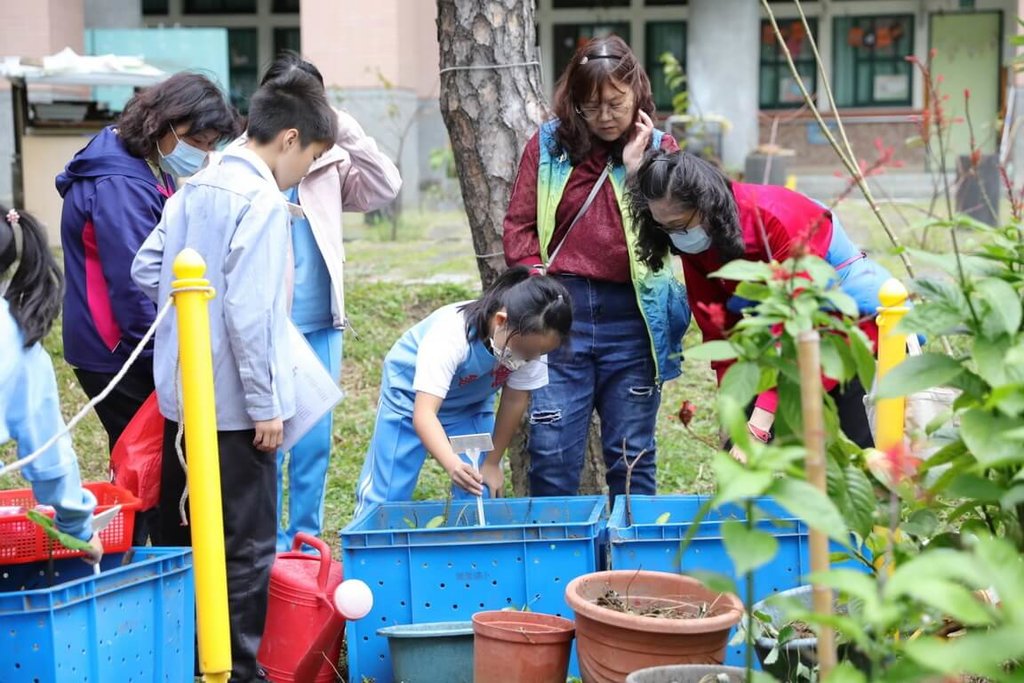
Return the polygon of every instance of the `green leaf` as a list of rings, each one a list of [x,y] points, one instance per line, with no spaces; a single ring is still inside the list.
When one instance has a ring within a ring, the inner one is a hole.
[[[759,261],[749,261],[742,259],[735,259],[716,271],[710,274],[710,277],[736,281],[766,281],[772,278],[772,268],[770,264]]]
[[[828,678],[828,683],[867,683],[867,679],[864,673],[857,669],[853,664],[848,661],[842,661],[832,671]]]
[[[876,360],[868,340],[863,331],[858,328],[851,331],[848,338],[851,352],[856,368],[857,376],[860,380],[863,387],[871,387],[874,382],[876,370]]]
[[[819,347],[820,349],[820,361],[823,374],[830,378],[843,381],[847,380],[853,373],[852,361],[849,367],[845,363],[844,356],[836,347],[834,340],[836,335],[826,335]]]
[[[857,318],[859,314],[858,306],[855,300],[843,291],[838,289],[833,289],[826,292],[825,296],[832,305],[841,313],[849,318]]]
[[[440,527],[444,524],[445,520],[444,515],[437,515],[429,520],[425,525],[424,529],[432,529]]]
[[[737,587],[736,583],[731,576],[718,572],[696,569],[692,570],[684,569],[684,574],[698,580],[711,591],[721,593],[738,593]]]
[[[839,511],[828,497],[807,482],[790,478],[782,478],[774,481],[768,492],[784,508],[804,521],[809,526],[822,532],[844,545],[848,546],[850,542],[848,530]]]
[[[725,452],[719,452],[715,457],[712,464],[719,487],[714,500],[716,506],[749,498],[762,496],[772,485],[775,476],[770,471],[752,470],[738,462]]]
[[[42,528],[46,535],[59,543],[69,550],[80,551],[88,551],[92,549],[91,545],[88,541],[84,541],[66,533],[62,532],[57,528],[53,519],[34,510],[27,510],[26,515],[30,521]]]
[[[972,633],[956,638],[926,637],[907,642],[904,650],[908,656],[921,665],[935,671],[951,674],[969,673],[998,680],[1006,680],[1003,666],[1006,662],[1024,657],[1024,639],[1020,635],[1019,627],[1013,625],[977,633]]]
[[[833,569],[826,572],[814,572],[805,577],[806,581],[813,584],[827,587],[838,591],[844,595],[860,600],[867,606],[875,606],[878,602],[878,585],[868,574],[852,569]]]
[[[1019,331],[1022,319],[1021,295],[1014,287],[1004,280],[997,278],[986,278],[975,285],[976,290],[987,304],[988,314],[983,316],[982,325],[991,336],[997,336],[1001,334],[1014,334]]]
[[[930,538],[934,533],[938,527],[939,521],[937,516],[931,509],[923,508],[912,513],[906,522],[901,525],[903,531],[912,535],[925,538]]]
[[[778,542],[775,537],[765,532],[754,529],[748,529],[745,522],[737,520],[728,520],[722,524],[721,530],[726,550],[734,564],[736,575],[741,577],[771,561],[776,555],[778,551]]]
[[[884,376],[878,384],[877,398],[894,398],[909,395],[922,390],[947,384],[964,370],[960,363],[946,355],[934,353],[924,353],[917,356],[909,356]]]
[[[733,344],[725,340],[713,340],[690,348],[685,351],[686,358],[690,360],[713,361],[730,360],[738,357],[738,350]]]
[[[724,376],[720,388],[720,392],[724,393],[735,399],[739,404],[744,405],[748,403],[755,397],[761,374],[758,365],[753,362],[738,362],[729,367]]]
[[[858,467],[854,465],[848,465],[843,471],[850,506],[848,510],[844,510],[844,516],[850,529],[862,537],[867,536],[872,529],[874,512],[878,504],[873,484],[864,472]]]
[[[971,473],[965,473],[956,477],[950,484],[947,490],[948,495],[958,498],[965,498],[976,504],[997,504],[1005,493],[1005,489],[994,481]]]
[[[1024,584],[1024,565],[1016,548],[1005,539],[983,536],[978,539],[975,549],[976,555],[987,571],[986,578],[999,596],[1002,609],[1006,611],[1008,621],[1019,625],[1024,622],[1024,593],[1021,589]]]
[[[671,512],[664,512],[657,517],[655,521],[655,525],[663,525],[667,524],[671,516]]]
[[[949,332],[958,328],[963,324],[967,317],[964,312],[945,303],[933,303],[925,302],[914,307],[907,313],[897,326],[895,331],[899,334],[922,334],[928,337],[936,337]]]
[[[1024,450],[1011,439],[1007,439],[1005,433],[1024,426],[1024,420],[992,414],[977,408],[971,408],[961,415],[961,436],[973,455],[982,466],[992,467],[1015,463],[1024,462]]]
[[[1006,383],[1006,368],[1005,359],[1009,346],[1009,338],[1004,335],[996,339],[980,336],[975,338],[972,350],[978,373],[989,385],[996,387]]]
[[[993,622],[993,615],[969,590],[952,581],[923,578],[908,584],[905,594],[968,626],[979,626],[988,625]]]

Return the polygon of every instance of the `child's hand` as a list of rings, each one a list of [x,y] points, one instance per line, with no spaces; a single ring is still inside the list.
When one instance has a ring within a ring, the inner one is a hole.
[[[258,449],[265,452],[275,452],[283,443],[283,420],[279,418],[263,421],[257,421],[254,423],[255,437],[252,444]]]
[[[100,539],[98,532],[93,534],[89,542],[91,549],[86,552],[82,559],[88,564],[93,565],[98,564],[102,557],[104,552],[102,541]]]
[[[482,486],[483,478],[480,472],[459,458],[451,467],[446,469],[453,483],[469,493],[477,496],[482,495],[483,490]]]
[[[491,462],[485,462],[482,466],[481,471],[483,482],[490,490],[492,498],[503,497],[504,491],[504,472],[500,462],[493,463]]]

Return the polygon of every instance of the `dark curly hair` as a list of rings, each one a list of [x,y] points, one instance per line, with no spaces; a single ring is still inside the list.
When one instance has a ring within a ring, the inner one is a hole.
[[[554,138],[559,150],[567,153],[572,164],[576,165],[590,154],[595,139],[577,108],[600,93],[606,84],[613,81],[623,85],[634,93],[634,107],[653,116],[655,109],[649,78],[632,51],[622,38],[611,36],[592,39],[577,49],[568,66],[556,83],[553,101],[553,112],[560,122]],[[622,144],[621,140],[613,150],[613,155],[620,161]]]
[[[226,141],[238,136],[241,131],[238,113],[225,97],[216,84],[200,74],[180,72],[157,84],[138,93],[128,101],[117,123],[118,134],[131,155],[143,158],[151,156],[156,149],[157,141],[170,129],[187,122],[190,126],[183,137],[209,131],[218,132],[218,141]]]
[[[650,201],[670,197],[685,210],[696,209],[714,245],[725,262],[741,257],[744,252],[744,243],[738,217],[738,210],[729,179],[712,163],[682,151],[668,152],[657,150],[649,150],[635,173],[627,181],[633,226],[638,235],[638,258],[656,272],[662,268],[665,256],[671,251],[675,253],[668,235],[653,218],[649,206]]]

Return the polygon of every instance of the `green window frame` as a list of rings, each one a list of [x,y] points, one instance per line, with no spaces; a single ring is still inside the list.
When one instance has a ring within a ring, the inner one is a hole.
[[[645,52],[644,67],[650,79],[655,105],[659,111],[672,112],[672,94],[665,82],[663,67],[660,57],[665,52],[671,52],[686,72],[686,21],[650,21],[645,24]]]
[[[630,22],[606,22],[602,23],[557,23],[553,25],[554,79],[561,76],[581,41],[587,40],[595,37],[602,37],[614,34],[620,37],[628,44],[630,40]]]
[[[837,107],[863,107],[911,106],[913,93],[913,67],[905,58],[913,54],[914,44],[914,15],[908,14],[835,17],[833,24],[833,88]]]
[[[794,78],[781,45],[777,39],[770,21],[764,20],[761,25],[759,76],[759,105],[761,109],[777,109],[798,108],[804,104],[804,99]],[[792,54],[794,63],[809,93],[813,94],[817,91],[818,74],[809,36],[800,19],[778,20],[780,31]],[[816,37],[818,33],[817,18],[807,17],[810,34]]]

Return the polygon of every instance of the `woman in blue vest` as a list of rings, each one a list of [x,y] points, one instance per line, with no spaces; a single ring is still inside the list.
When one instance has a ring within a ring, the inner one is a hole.
[[[636,255],[636,244],[623,191],[627,172],[638,165],[646,148],[679,149],[674,139],[652,128],[653,104],[649,79],[624,41],[614,36],[593,40],[579,48],[556,86],[553,108],[557,118],[544,124],[525,147],[504,224],[504,254],[509,265],[525,265],[554,277],[568,289],[573,300],[574,321],[569,341],[548,357],[549,385],[533,393],[529,414],[530,494],[536,496],[574,495],[578,492],[592,411],[598,410],[610,496],[624,492],[626,470],[622,457],[643,454],[632,473],[632,492],[655,494],[656,452],[654,436],[663,383],[680,375],[681,339],[690,319],[683,288],[668,269],[653,273]]]
[[[531,393],[549,382],[545,355],[559,347],[570,332],[573,315],[567,290],[551,277],[532,278],[525,267],[507,269],[477,300],[444,306],[404,333],[384,358],[381,392],[374,432],[357,487],[357,516],[368,503],[411,499],[426,453],[430,453],[450,475],[456,493],[503,495],[504,478],[500,459],[520,424]],[[493,432],[493,450],[487,454],[479,472],[452,450],[448,437]],[[502,396],[495,416],[494,399],[499,390]]]

